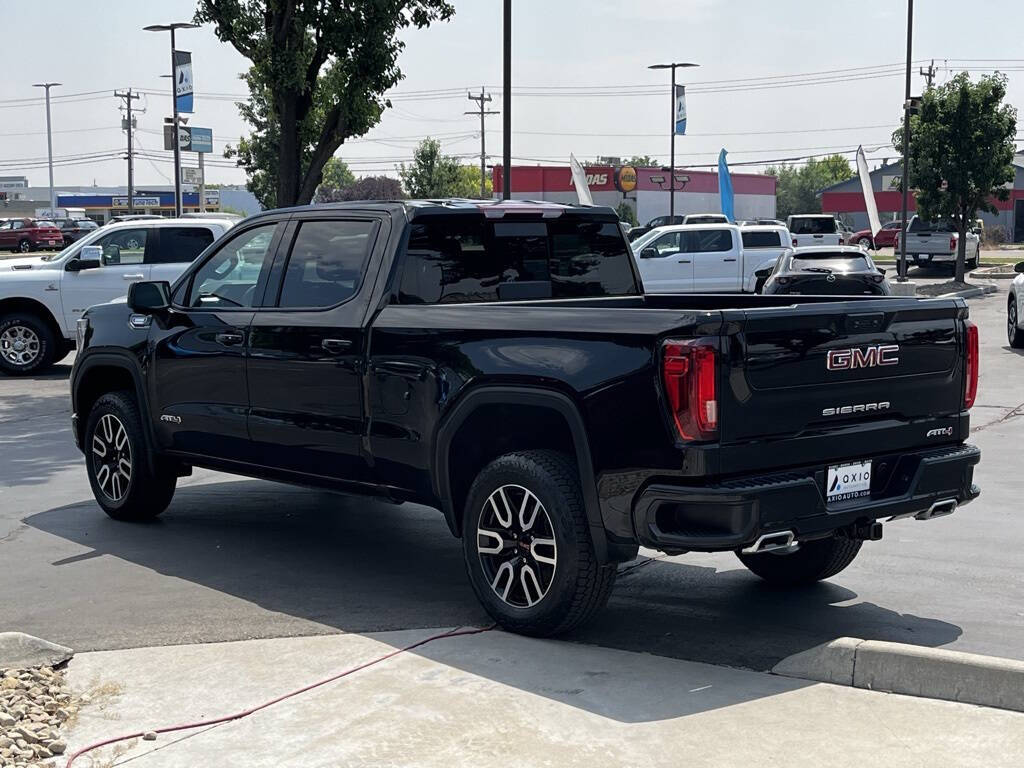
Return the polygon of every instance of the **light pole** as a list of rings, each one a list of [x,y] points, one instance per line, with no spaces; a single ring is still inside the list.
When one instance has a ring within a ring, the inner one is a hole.
[[[908,0],[906,65],[905,80],[905,94],[902,151],[902,194],[901,209],[902,221],[900,235],[900,249],[898,267],[898,282],[907,281],[906,241],[908,212],[909,178],[910,126],[911,72],[913,11],[913,0]]]
[[[676,68],[687,68],[699,66],[698,64],[687,62],[674,62],[651,65],[647,68],[654,70],[671,69],[671,125],[670,174],[670,202],[669,223],[674,223],[675,162],[676,108]]]
[[[33,84],[33,87],[40,87],[45,89],[46,118],[48,153],[49,183],[50,213],[51,217],[55,216],[56,202],[54,189],[53,166],[52,141],[50,99],[50,88],[62,85],[61,83],[53,82]]]
[[[511,196],[511,129],[512,49],[512,0],[504,0],[503,13],[503,166],[502,200],[509,200]]]
[[[144,27],[144,31],[161,32],[170,31],[172,87],[171,91],[173,110],[173,138],[175,197],[175,216],[180,217],[182,213],[181,196],[181,181],[180,150],[178,138],[178,126],[179,120],[177,103],[174,54],[175,50],[175,30],[180,29],[195,28],[199,25],[189,22],[176,22],[171,24],[159,25],[151,25]]]

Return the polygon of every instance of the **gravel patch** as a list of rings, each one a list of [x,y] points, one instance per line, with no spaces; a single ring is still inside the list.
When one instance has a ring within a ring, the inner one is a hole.
[[[64,754],[66,743],[59,730],[77,711],[78,703],[66,687],[64,670],[46,666],[31,668],[7,669],[0,677],[0,765],[4,768],[31,768],[56,765],[51,758]]]

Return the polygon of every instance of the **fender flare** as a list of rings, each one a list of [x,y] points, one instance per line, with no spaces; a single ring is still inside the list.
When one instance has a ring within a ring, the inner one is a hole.
[[[98,367],[109,367],[122,369],[128,373],[132,379],[141,416],[143,434],[146,441],[146,453],[151,466],[155,465],[154,456],[156,443],[152,428],[152,422],[150,418],[149,401],[137,359],[127,352],[106,351],[90,353],[81,360],[77,361],[72,374],[71,387],[73,412],[79,420],[80,428],[84,430],[87,414],[78,414],[78,388],[83,376],[91,370]]]
[[[581,415],[575,403],[566,395],[550,389],[536,387],[483,386],[473,389],[462,396],[439,423],[434,444],[433,478],[434,491],[440,502],[441,510],[452,533],[460,537],[458,518],[451,495],[449,457],[451,444],[460,427],[473,412],[483,406],[496,404],[523,405],[553,410],[563,417],[570,430],[574,448],[586,513],[597,560],[602,564],[608,562],[608,546],[601,514],[593,465],[586,429]]]

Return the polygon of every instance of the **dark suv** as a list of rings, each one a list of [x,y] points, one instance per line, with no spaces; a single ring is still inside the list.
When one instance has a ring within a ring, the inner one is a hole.
[[[865,541],[880,538],[882,518],[942,516],[979,495],[971,477],[980,452],[966,443],[978,372],[977,334],[963,300],[872,297],[644,295],[629,248],[612,209],[509,202],[411,201],[343,204],[273,211],[246,219],[202,253],[175,284],[144,282],[131,286],[127,302],[93,306],[79,322],[79,351],[71,379],[74,430],[97,502],[114,519],[145,521],[170,504],[177,480],[195,466],[433,506],[462,541],[469,580],[487,611],[509,630],[549,635],[577,626],[605,604],[620,562],[633,558],[641,544],[668,552],[733,550],[751,571],[777,585],[794,585],[830,577],[849,565]]]
[[[60,229],[63,237],[63,242],[65,247],[76,241],[85,235],[99,227],[97,223],[89,219],[61,219],[54,222]]]

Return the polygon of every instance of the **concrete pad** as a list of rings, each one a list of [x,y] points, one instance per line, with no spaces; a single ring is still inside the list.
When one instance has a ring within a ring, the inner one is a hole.
[[[72,649],[20,632],[0,632],[0,673],[4,670],[43,666],[54,666],[70,659],[74,653]]]
[[[857,687],[1003,708],[1024,712],[1024,662],[987,656],[880,641],[866,641],[857,646],[853,685]]]
[[[992,768],[1015,765],[1024,750],[1024,715],[954,703],[912,698],[560,641],[536,640],[493,631],[481,635],[441,640],[228,724],[126,744],[115,764],[129,761],[133,768],[207,765],[261,767],[362,765],[452,768],[456,766],[685,766],[689,768],[767,765],[839,767],[953,765]],[[434,633],[419,630],[366,635],[337,635],[82,653],[69,665],[68,682],[77,693],[95,692],[68,736],[68,754],[97,739],[232,713],[394,650]],[[113,748],[107,747],[74,765],[107,764]]]
[[[901,282],[893,279],[890,284],[892,295],[897,296],[916,296],[917,283],[913,281],[907,281]]]
[[[785,658],[772,668],[772,674],[850,686],[854,686],[854,670],[857,647],[866,641],[857,638],[843,637]]]

